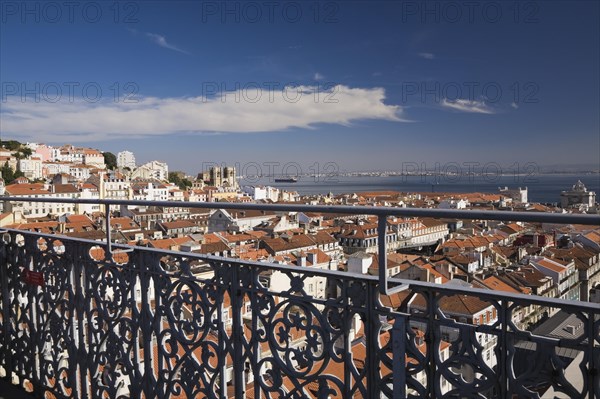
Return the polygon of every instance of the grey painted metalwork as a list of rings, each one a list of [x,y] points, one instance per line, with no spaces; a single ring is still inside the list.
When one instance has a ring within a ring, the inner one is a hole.
[[[109,252],[106,243],[8,229],[0,238],[0,301],[2,305],[0,333],[0,374],[42,395],[51,394],[60,398],[221,398],[225,397],[312,398],[455,398],[537,398],[549,388],[571,398],[600,398],[600,307],[596,304],[406,280],[381,278],[337,271],[249,261],[113,244]],[[558,309],[581,320],[581,329],[571,339],[537,335],[516,325],[519,308],[537,306],[551,313]],[[487,323],[476,324],[444,309],[445,300],[483,301],[488,310]],[[323,279],[337,294],[323,299],[308,295],[310,279]],[[23,280],[24,269],[44,274],[44,287],[26,284]],[[388,283],[393,291],[402,286],[403,291],[395,294],[400,302],[393,309],[383,305]],[[370,208],[356,210],[352,214],[394,214],[395,208]],[[594,224],[598,217],[577,218],[577,223]],[[543,220],[558,223],[565,221],[561,214]],[[476,214],[460,211],[463,218],[478,218]],[[511,220],[523,220],[521,214],[511,213]],[[346,212],[335,206],[330,212]],[[218,203],[209,206],[227,208]],[[247,209],[263,208],[255,204]]]
[[[575,398],[598,398],[598,359],[600,339],[600,309],[593,304],[391,279],[391,284],[408,286],[409,296],[422,295],[429,305],[424,313],[401,313],[381,305],[377,278],[341,272],[253,262],[135,247],[122,265],[110,258],[97,260],[89,255],[98,242],[9,230],[0,243],[2,287],[2,353],[0,364],[5,374],[17,376],[21,384],[62,397],[100,398],[245,397],[250,389],[255,397],[403,397],[403,389],[410,398],[489,397],[537,397],[532,388],[552,386]],[[559,309],[577,316],[586,326],[579,339],[568,340],[538,337],[516,327],[512,319],[515,308],[534,304]],[[440,311],[440,299],[457,295],[475,296],[495,308],[499,319],[491,325],[472,325],[456,320]],[[339,290],[338,297],[319,299],[307,295],[305,280],[316,276],[324,278]],[[579,370],[580,385],[564,378],[565,360],[553,355],[557,348],[568,348],[582,355],[575,368]],[[515,351],[515,342],[532,343],[538,369],[515,372],[515,364],[535,358]],[[487,367],[477,335],[494,337],[493,354],[498,360],[496,368]],[[281,293],[269,287],[260,277],[275,272],[288,276],[290,287]],[[23,269],[43,272],[47,284],[43,288],[22,283]],[[353,342],[350,330],[357,316],[361,321],[365,339]],[[165,256],[180,263],[177,271],[166,271],[161,261]],[[207,262],[209,271],[197,276],[191,272],[196,261]],[[472,381],[464,380],[459,370],[466,367],[478,371]],[[457,332],[456,339],[442,342],[444,328]],[[451,345],[451,356],[440,359],[440,347]],[[420,326],[425,337],[418,337],[414,326]],[[443,378],[451,389],[443,390]]]
[[[172,207],[180,205],[187,208],[210,209],[225,209],[258,210],[281,212],[316,212],[361,215],[445,218],[454,219],[542,222],[562,224],[573,224],[600,225],[600,215],[588,214],[570,214],[535,212],[491,211],[415,208],[387,207],[353,206],[330,205],[276,204],[239,203],[217,202],[188,202],[132,200],[90,199],[15,197],[3,196],[3,201],[26,202],[61,203],[146,206]]]

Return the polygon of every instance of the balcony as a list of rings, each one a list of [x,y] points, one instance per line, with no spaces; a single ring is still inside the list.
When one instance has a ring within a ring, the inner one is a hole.
[[[43,398],[456,398],[600,398],[600,307],[595,304],[480,289],[454,284],[443,285],[388,278],[385,266],[385,240],[379,240],[380,277],[342,272],[119,245],[101,242],[7,229],[0,234],[0,273],[2,312],[0,320],[0,377],[6,382]],[[189,207],[294,210],[378,215],[380,237],[384,235],[386,215],[600,224],[598,216],[415,209],[204,203]],[[526,330],[521,321],[524,309],[544,315],[541,323]],[[319,281],[329,295],[311,297],[308,286]],[[107,207],[122,204],[141,205],[142,201],[96,201]],[[460,314],[456,302],[474,310],[472,315]],[[556,315],[564,324],[548,326]]]

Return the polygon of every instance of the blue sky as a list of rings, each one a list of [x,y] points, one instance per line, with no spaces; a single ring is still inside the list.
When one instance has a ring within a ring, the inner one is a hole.
[[[196,173],[204,163],[293,162],[305,165],[335,162],[341,170],[370,169],[401,169],[403,162],[426,163],[431,170],[436,162],[522,164],[591,164],[600,167],[599,81],[600,5],[593,1],[480,2],[354,1],[239,2],[203,1],[75,2],[71,9],[61,3],[1,1],[0,13],[1,137],[56,144],[80,144],[114,152],[132,150],[140,162],[156,159],[168,162],[171,169]]]

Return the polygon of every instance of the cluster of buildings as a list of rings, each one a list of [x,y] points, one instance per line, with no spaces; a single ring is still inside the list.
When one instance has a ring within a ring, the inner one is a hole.
[[[173,202],[168,206],[115,206],[110,222],[111,238],[117,243],[297,266],[298,271],[320,269],[379,275],[377,220],[370,216],[311,212],[282,212],[227,209],[200,209],[189,207],[191,201],[216,201],[269,203],[276,202],[302,204],[492,210],[505,209],[524,212],[572,212],[596,210],[595,195],[578,181],[572,190],[561,193],[563,209],[529,203],[526,189],[501,188],[497,194],[483,194],[372,192],[335,195],[331,194],[303,196],[271,187],[239,188],[234,168],[214,168],[200,174],[191,187],[182,189],[165,181],[166,165],[154,161],[137,169],[132,153],[118,153],[118,171],[106,170],[101,152],[67,146],[57,149],[37,144],[23,168],[32,179],[47,177],[47,182],[31,183],[27,179],[0,186],[0,195],[59,198],[128,199]],[[539,223],[508,223],[492,221],[388,217],[385,237],[387,252],[387,272],[389,276],[404,279],[556,298],[600,302],[600,228],[575,225],[562,226]],[[0,226],[102,241],[106,236],[106,216],[96,204],[61,204],[3,201],[4,212],[0,216]],[[493,324],[498,320],[497,309],[490,303],[469,295],[446,296],[439,304],[441,311],[458,322],[474,325]],[[519,328],[536,332],[562,316],[554,309],[531,305],[513,310],[513,323]],[[384,305],[412,314],[424,311],[427,305],[420,296],[409,299],[405,291],[381,299]],[[319,300],[339,296],[338,288],[324,277],[315,276],[304,280],[306,294]],[[496,335],[477,333],[483,361],[492,369],[496,366]],[[261,280],[273,293],[290,289],[290,279],[284,273],[272,272]],[[451,356],[454,341],[461,339],[457,329],[444,327],[439,351],[442,359]],[[359,319],[352,326],[353,352],[357,358],[365,353]],[[413,327],[418,348],[425,353],[424,327],[416,323]],[[204,277],[208,269],[198,260],[191,263],[192,271]],[[176,270],[179,266],[177,259],[164,256],[165,269]],[[466,380],[478,377],[476,371],[467,368],[459,371]],[[306,337],[296,337],[292,345],[302,345]],[[442,391],[447,392],[453,387],[443,379]],[[568,329],[575,339],[582,329]]]
[[[22,156],[17,152],[0,147],[0,163],[3,165],[7,164],[12,169],[16,171],[20,171],[24,177],[30,180],[39,180],[51,177],[57,174],[63,173],[72,175],[78,178],[87,178],[93,170],[101,170],[106,168],[106,166],[103,153],[95,149],[66,145],[59,147],[48,146],[44,144],[30,143],[25,146],[30,154],[26,156]]]
[[[63,175],[68,175],[71,181],[86,181],[90,176],[99,174],[107,169],[104,153],[96,149],[84,147],[78,147],[70,145],[56,146],[34,143],[28,143],[23,145],[28,155],[21,154],[22,150],[16,151],[0,147],[0,165],[7,164],[13,171],[19,171],[29,181],[49,181],[58,174]],[[166,163],[157,161],[152,161],[142,165],[136,165],[134,154],[128,151],[118,153],[116,161],[119,170],[126,173],[131,178],[154,178],[160,180],[168,180],[168,167]]]
[[[54,198],[81,199],[141,200],[150,201],[184,201],[197,202],[232,201],[249,202],[253,198],[239,189],[235,168],[231,167],[214,167],[198,175],[191,187],[181,188],[177,185],[169,182],[169,169],[166,163],[154,160],[141,165],[136,164],[135,155],[129,151],[119,152],[116,157],[116,168],[109,169],[105,161],[104,153],[96,149],[69,145],[57,147],[35,143],[26,143],[18,151],[0,147],[0,164],[5,165],[15,172],[20,172],[19,177],[7,183],[0,176],[0,196],[25,197],[29,196]],[[0,226],[15,223],[24,223],[42,218],[56,219],[64,214],[90,215],[101,210],[98,205],[67,205],[48,203],[18,202],[0,201]],[[295,199],[294,195],[288,195],[282,199]],[[118,211],[118,206],[113,206],[111,210]],[[279,195],[274,200],[279,200]]]

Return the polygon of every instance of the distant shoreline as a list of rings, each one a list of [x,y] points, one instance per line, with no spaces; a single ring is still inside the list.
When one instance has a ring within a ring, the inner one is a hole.
[[[534,178],[541,175],[548,176],[570,175],[575,176],[579,176],[600,175],[600,170],[596,171],[587,170],[589,171],[554,171],[530,173],[501,173],[497,174],[491,173],[464,173],[460,174],[452,173],[434,173],[430,172],[422,173],[410,173],[377,171],[363,172],[359,171],[347,172],[341,172],[329,175],[325,174],[302,173],[297,175],[291,174],[288,176],[301,177],[388,177],[459,177],[470,176],[477,177],[496,176],[509,177],[513,176],[517,177],[529,177]],[[289,177],[285,175],[263,175],[259,178],[273,178],[275,179]],[[235,176],[239,180],[246,179],[246,176]],[[256,176],[250,176],[251,179]]]
[[[300,175],[296,184],[275,183],[273,177],[264,176],[259,178],[252,176],[248,178],[240,177],[239,182],[240,186],[271,186],[281,190],[293,191],[303,195],[323,195],[330,192],[336,195],[362,192],[389,191],[416,193],[447,193],[460,194],[477,192],[482,193],[499,193],[499,189],[506,187],[510,189],[527,187],[529,201],[541,203],[558,203],[560,199],[560,193],[565,190],[569,190],[579,180],[583,181],[589,191],[600,193],[600,181],[597,177],[598,173],[585,174],[581,173],[546,173],[534,175],[523,174],[519,175],[512,174],[500,175],[445,175],[437,176],[415,175],[378,175],[374,174],[354,175],[346,175],[341,173],[337,175],[324,175],[320,176],[308,175]]]

